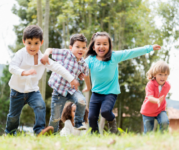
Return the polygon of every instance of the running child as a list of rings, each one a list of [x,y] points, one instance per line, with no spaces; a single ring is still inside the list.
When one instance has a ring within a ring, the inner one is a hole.
[[[87,53],[87,57],[85,60],[89,67],[91,75],[92,89],[92,95],[90,100],[89,109],[89,125],[92,129],[92,133],[95,132],[99,133],[98,124],[99,114],[101,111],[101,115],[109,122],[109,126],[111,133],[118,133],[118,131],[116,125],[116,120],[114,115],[112,112],[115,103],[117,98],[117,94],[120,94],[120,90],[118,80],[118,63],[122,61],[126,60],[143,55],[150,52],[151,51],[155,50],[159,50],[161,48],[159,45],[155,45],[151,46],[151,45],[133,49],[130,50],[112,51],[112,44],[110,36],[105,32],[98,32],[94,34],[93,34]]]
[[[64,106],[67,101],[71,101],[71,102],[75,103],[76,107],[75,119],[74,120],[75,124],[74,126],[78,129],[86,129],[86,128],[83,124],[82,125],[84,113],[85,115],[86,100],[82,93],[81,92],[70,87],[68,82],[60,75],[59,75],[54,72],[53,72],[48,82],[49,86],[53,89],[51,105],[51,115],[49,125],[54,127],[54,132],[56,133],[57,132],[59,127],[59,123]],[[81,34],[74,34],[70,39],[70,44],[69,49],[64,49],[48,48],[46,51],[42,60],[42,64],[48,62],[48,58],[50,54],[52,54],[52,58],[63,66],[77,79],[80,74],[83,73],[87,76],[85,78],[86,88],[82,91],[84,92],[89,91],[91,88],[90,80],[88,75],[89,73],[88,66],[85,62],[83,58],[83,56],[86,52],[87,39]]]
[[[12,75],[10,80],[9,85],[11,89],[10,98],[10,104],[9,113],[7,116],[7,120],[5,132],[7,134],[15,134],[19,124],[19,120],[22,108],[27,102],[34,111],[35,115],[35,124],[33,128],[34,132],[38,135],[42,135],[47,132],[53,132],[53,127],[49,127],[45,128],[45,123],[46,109],[44,101],[39,91],[38,82],[41,78],[46,68],[55,72],[59,74],[65,78],[70,83],[72,87],[78,88],[79,84],[77,80],[61,65],[49,59],[50,65],[43,65],[40,61],[43,55],[40,50],[40,48],[43,43],[43,34],[42,30],[39,26],[35,25],[31,25],[26,27],[23,33],[23,43],[25,47],[16,52],[16,53],[9,66],[9,70]]]
[[[167,63],[163,61],[158,61],[151,67],[147,73],[147,79],[149,79],[149,81],[146,86],[145,91],[146,89],[146,96],[140,111],[142,115],[143,118],[144,132],[145,133],[152,131],[154,127],[154,121],[156,118],[160,126],[160,130],[163,131],[168,129],[169,121],[166,111],[165,112],[166,106],[166,99],[165,99],[171,87],[167,79],[170,73],[170,71],[169,67]]]

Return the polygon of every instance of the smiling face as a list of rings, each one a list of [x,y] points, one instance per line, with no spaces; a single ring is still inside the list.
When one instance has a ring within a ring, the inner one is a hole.
[[[34,38],[32,39],[27,39],[24,41],[23,39],[23,44],[25,45],[27,52],[31,55],[36,55],[40,49],[40,47],[43,43],[43,39],[41,42],[39,38]]]
[[[97,36],[94,43],[93,49],[96,53],[97,54],[96,58],[100,60],[103,60],[104,56],[108,53],[109,49],[109,41],[107,36]]]
[[[166,72],[164,73],[158,73],[154,76],[156,80],[159,85],[164,85],[164,84],[168,78],[168,73]]]
[[[76,41],[73,45],[73,46],[70,45],[69,47],[71,51],[75,56],[77,58],[77,62],[78,61],[83,57],[86,52],[87,48],[86,47],[86,42]]]

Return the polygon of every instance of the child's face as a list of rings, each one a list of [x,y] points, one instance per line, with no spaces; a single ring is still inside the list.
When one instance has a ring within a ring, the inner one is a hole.
[[[73,104],[72,106],[72,110],[71,112],[72,114],[71,113],[72,118],[74,118],[76,109],[76,105]]]
[[[86,42],[76,41],[73,45],[73,46],[70,45],[69,47],[70,49],[77,59],[78,62],[83,56],[86,52],[87,48],[86,47]]]
[[[95,40],[93,50],[97,53],[97,57],[100,58],[102,58],[108,53],[109,49],[109,42],[108,37],[104,36],[97,36]]]
[[[25,46],[27,51],[30,55],[34,55],[37,54],[40,49],[40,47],[43,43],[44,42],[39,40],[41,39],[37,38],[32,38],[34,39],[27,39],[24,41],[23,39],[23,43]]]
[[[168,78],[168,73],[167,72],[165,73],[158,73],[154,76],[156,80],[159,85],[163,85],[165,83]]]

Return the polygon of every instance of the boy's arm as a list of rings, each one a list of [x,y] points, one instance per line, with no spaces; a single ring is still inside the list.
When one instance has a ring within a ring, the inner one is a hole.
[[[14,75],[21,76],[26,76],[36,74],[36,71],[33,69],[32,69],[25,71],[25,70],[20,68],[19,66],[21,65],[23,56],[22,51],[18,51],[18,53],[17,51],[11,62],[9,66],[9,72]]]
[[[56,62],[49,58],[49,61],[50,65],[47,64],[45,65],[47,69],[48,69],[58,74],[59,74],[71,84],[71,87],[76,89],[77,90],[78,90],[79,82],[71,75],[69,71],[64,68],[66,67],[64,67],[60,64]]]
[[[159,45],[155,45],[151,46],[153,45],[149,45],[147,46],[141,47],[129,50],[117,51],[116,51],[114,56],[117,63],[121,62],[122,61],[137,57],[145,54],[150,52],[154,50],[160,50],[161,47]]]
[[[158,106],[159,108],[161,103],[164,99],[164,95],[160,96],[162,97],[156,98],[152,96],[148,96],[148,99],[150,102],[158,104]]]
[[[83,92],[87,92],[91,90],[91,86],[90,77],[89,76],[85,76],[84,74],[84,78],[86,86],[82,91]]]
[[[41,62],[44,66],[46,63],[50,65],[49,59],[48,59],[50,54],[52,54],[53,49],[51,48],[47,48],[45,52],[43,57],[41,58]]]

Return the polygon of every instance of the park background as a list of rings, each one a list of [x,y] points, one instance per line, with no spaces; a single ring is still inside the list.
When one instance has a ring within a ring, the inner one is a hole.
[[[8,64],[16,51],[23,47],[22,38],[22,32],[27,25],[34,24],[39,24],[43,29],[45,42],[42,51],[47,47],[68,48],[70,36],[75,33],[83,33],[87,38],[89,43],[92,34],[99,31],[105,31],[109,33],[112,38],[113,44],[113,50],[118,50],[129,49],[146,45],[158,44],[162,46],[162,49],[158,52],[147,54],[140,57],[122,62],[119,65],[119,81],[121,88],[121,92],[116,103],[114,111],[116,114],[118,127],[123,128],[121,129],[140,133],[142,130],[142,118],[139,111],[145,96],[145,88],[147,81],[145,74],[152,64],[154,62],[161,59],[169,63],[171,70],[171,75],[169,76],[169,80],[172,86],[170,93],[167,97],[173,100],[179,100],[178,93],[177,93],[179,81],[178,80],[179,68],[177,64],[179,63],[179,52],[178,47],[179,43],[178,39],[179,35],[179,14],[178,10],[179,6],[179,0],[101,0],[44,0],[7,0],[0,2],[0,16],[1,20],[0,29],[0,53],[1,51],[0,60],[0,88],[0,134],[2,134],[5,126],[9,105],[9,98],[10,90],[8,84],[11,75],[8,71]],[[50,113],[50,105],[52,89],[46,84],[51,73],[48,71],[45,78],[46,82],[41,82],[41,92],[45,100],[47,108],[46,122],[48,124]],[[34,117],[33,110],[26,104],[22,112],[20,125],[33,126],[34,122]],[[37,19],[38,13],[42,21]],[[89,99],[90,93],[85,95]],[[80,90],[84,84],[81,82]],[[37,5],[37,2],[41,2],[41,4]]]

